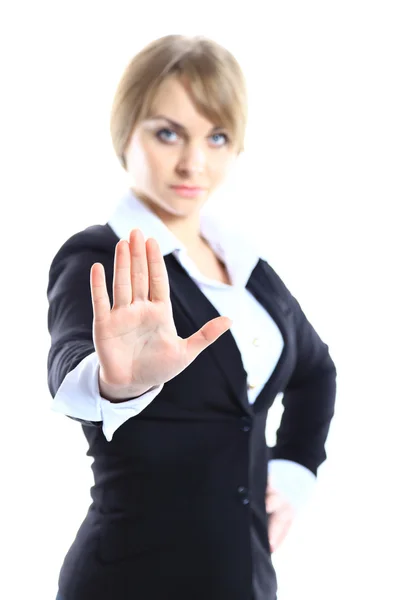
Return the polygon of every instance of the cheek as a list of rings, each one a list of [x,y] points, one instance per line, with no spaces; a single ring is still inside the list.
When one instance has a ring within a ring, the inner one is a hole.
[[[176,152],[173,147],[161,144],[155,140],[150,140],[146,145],[145,149],[146,155],[147,173],[152,182],[163,182],[171,178],[171,172],[174,170],[176,162]]]
[[[137,183],[143,185],[153,185],[165,178],[168,168],[169,163],[168,158],[170,158],[164,148],[150,140],[142,139],[140,144],[135,145],[132,149],[131,158],[131,164]]]
[[[154,182],[156,181],[165,180],[170,172],[173,164],[173,160],[172,153],[170,148],[153,144],[148,148],[147,159],[149,175]]]
[[[209,161],[210,169],[210,173],[214,183],[220,183],[227,176],[229,172],[233,162],[233,158],[221,152],[221,154],[213,155],[211,156]]]

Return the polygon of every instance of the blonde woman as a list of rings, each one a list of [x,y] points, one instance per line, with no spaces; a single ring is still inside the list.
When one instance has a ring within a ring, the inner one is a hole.
[[[48,361],[48,379],[55,409],[81,422],[93,463],[92,503],[60,570],[58,599],[65,600],[275,600],[277,588],[271,554],[288,532],[300,496],[313,485],[318,468],[326,457],[324,447],[334,408],[336,385],[335,367],[328,350],[306,318],[300,306],[267,261],[259,257],[250,241],[229,230],[230,215],[218,220],[202,214],[201,208],[224,181],[243,147],[247,111],[245,85],[241,69],[231,53],[209,39],[174,35],[155,40],[134,57],[126,68],[116,92],[111,115],[111,131],[114,148],[132,183],[107,223],[90,227],[66,240],[50,266],[48,291],[51,344]],[[274,448],[267,448],[264,431],[269,408],[279,392],[283,392],[284,413]]]

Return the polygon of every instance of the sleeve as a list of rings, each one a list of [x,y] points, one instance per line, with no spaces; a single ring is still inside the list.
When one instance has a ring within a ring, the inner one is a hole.
[[[111,441],[114,433],[125,421],[137,415],[148,406],[160,392],[164,385],[156,386],[141,396],[123,402],[113,403],[101,396],[99,390],[99,363],[97,354],[94,352],[87,356],[70,372],[66,376],[59,388],[53,400],[52,409],[65,415],[88,424],[95,422],[101,423],[103,431],[107,441]]]
[[[92,338],[93,313],[90,289],[90,268],[96,262],[102,263],[105,269],[107,288],[112,304],[113,249],[107,252],[100,249],[89,249],[75,240],[78,234],[63,246],[54,259],[50,267],[47,293],[49,305],[48,312],[48,328],[51,338],[51,343],[48,355],[48,386],[53,399],[53,409],[85,424],[103,428],[106,438],[110,441],[115,430],[129,418],[138,414],[161,392],[162,386],[154,388],[142,396],[125,402],[112,403],[100,396],[98,384],[98,361]]]
[[[296,363],[292,374],[283,392],[283,412],[281,422],[276,435],[276,445],[270,449],[271,459],[283,459],[299,463],[316,475],[319,467],[326,459],[325,444],[334,412],[336,393],[336,367],[330,355],[329,348],[321,339],[305,315],[299,303],[291,294],[278,276],[273,272],[276,291],[283,297],[293,311],[296,346]]]

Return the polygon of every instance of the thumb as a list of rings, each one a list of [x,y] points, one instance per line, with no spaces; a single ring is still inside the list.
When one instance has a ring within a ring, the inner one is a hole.
[[[195,333],[186,340],[186,354],[189,364],[205,349],[213,343],[232,326],[232,320],[227,317],[218,317],[208,322]]]

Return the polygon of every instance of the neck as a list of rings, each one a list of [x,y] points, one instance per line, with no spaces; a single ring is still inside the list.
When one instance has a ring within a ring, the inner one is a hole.
[[[184,245],[188,252],[194,251],[208,245],[206,241],[201,237],[200,228],[200,209],[188,215],[180,216],[172,214],[159,205],[140,195],[140,198],[160,219],[168,228]],[[135,192],[138,197],[139,195]]]
[[[174,216],[168,215],[162,217],[159,215],[162,219],[164,223],[168,228],[183,244],[189,253],[203,247],[206,243],[202,237],[200,231],[200,220],[198,216],[191,215],[190,217],[184,218],[174,218]]]

